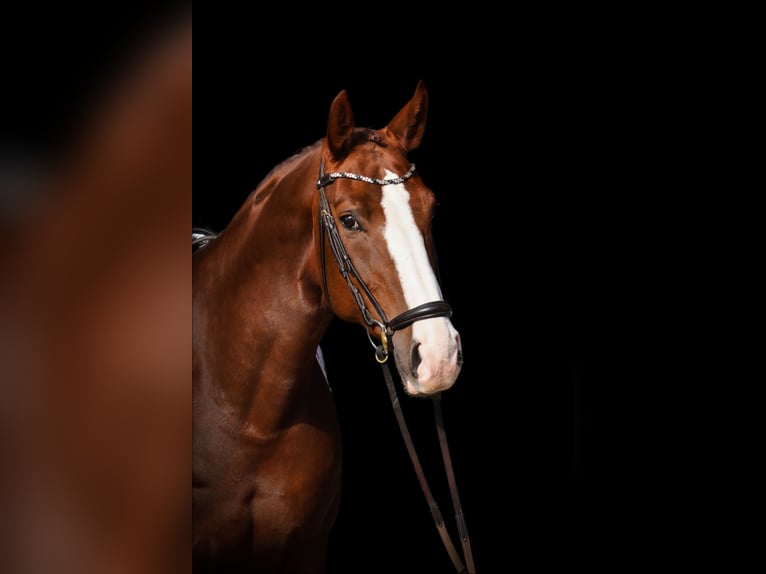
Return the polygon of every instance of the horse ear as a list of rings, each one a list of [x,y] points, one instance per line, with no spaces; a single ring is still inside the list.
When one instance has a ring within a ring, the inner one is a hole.
[[[418,147],[422,139],[424,132],[426,123],[428,107],[428,94],[424,83],[421,79],[418,83],[413,98],[398,113],[389,123],[387,128],[401,143],[407,152]]]
[[[345,88],[336,96],[331,105],[329,115],[326,139],[331,153],[337,159],[343,156],[347,150],[348,143],[355,128],[353,113],[348,98]]]

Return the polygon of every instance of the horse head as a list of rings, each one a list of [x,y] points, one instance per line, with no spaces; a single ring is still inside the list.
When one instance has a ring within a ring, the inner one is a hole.
[[[423,181],[407,155],[420,145],[425,128],[428,106],[427,89],[421,80],[410,101],[381,129],[357,128],[346,90],[341,91],[331,103],[326,137],[322,141],[320,174],[317,184],[320,195],[318,237],[321,254],[324,289],[334,313],[343,320],[361,323],[376,348],[376,357],[383,363],[392,353],[406,393],[415,396],[433,395],[450,388],[458,377],[462,363],[461,337],[450,321],[451,309],[444,300],[435,268],[435,249],[432,237],[432,221],[436,201],[434,193]]]

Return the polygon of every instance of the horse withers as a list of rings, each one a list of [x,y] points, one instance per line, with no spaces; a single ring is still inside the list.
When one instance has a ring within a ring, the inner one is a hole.
[[[339,92],[330,106],[326,136],[274,167],[250,195],[222,232],[193,253],[193,551],[195,572],[248,571],[298,574],[324,572],[329,534],[339,510],[342,452],[336,406],[316,354],[333,317],[363,325],[381,363],[392,356],[407,395],[433,396],[453,386],[462,365],[461,339],[452,324],[434,269],[435,253],[430,228],[436,199],[407,157],[422,142],[429,100],[425,85],[420,81],[411,100],[381,129],[356,127],[346,90]]]

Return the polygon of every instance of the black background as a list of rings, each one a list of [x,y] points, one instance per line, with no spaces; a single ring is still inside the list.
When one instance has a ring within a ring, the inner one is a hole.
[[[677,388],[690,378],[683,348],[689,323],[687,284],[681,279],[689,260],[685,242],[676,238],[680,209],[664,169],[678,150],[686,100],[678,88],[683,74],[668,57],[646,52],[646,45],[620,41],[620,29],[593,35],[513,35],[500,24],[491,30],[458,19],[427,41],[412,21],[397,28],[353,26],[339,18],[317,19],[315,29],[296,30],[265,17],[207,13],[195,23],[195,151],[192,225],[221,230],[256,185],[276,163],[324,135],[330,103],[341,89],[347,89],[358,125],[381,127],[411,98],[418,80],[424,80],[431,98],[424,142],[411,158],[440,201],[435,230],[444,296],[454,308],[453,323],[462,335],[466,363],[456,386],[443,396],[443,411],[478,572],[499,572],[531,559],[539,570],[561,562],[593,568],[648,564],[668,550],[679,552],[679,536],[704,511],[690,501],[701,440],[676,421],[688,395]],[[335,323],[323,343],[345,440],[344,498],[328,556],[331,571],[452,572],[397,429],[381,371],[359,326]],[[113,70],[110,62],[153,17],[129,10],[119,16],[93,16],[100,26],[80,26],[76,37],[52,17],[43,34],[50,48],[13,61],[8,77],[24,89],[6,93],[4,137],[14,150],[49,151],[81,114],[80,99]],[[404,399],[405,414],[451,533],[455,529],[429,402]],[[479,41],[469,43],[459,31],[472,28]]]
[[[652,154],[638,145],[653,122],[648,111],[631,109],[635,96],[619,75],[604,83],[608,63],[544,74],[520,64],[513,74],[482,74],[468,63],[445,72],[431,64],[346,74],[305,61],[297,68],[272,70],[268,64],[257,66],[258,74],[237,73],[248,66],[247,49],[236,41],[218,49],[240,56],[210,71],[217,89],[197,97],[196,108],[215,111],[196,115],[194,224],[219,230],[271,167],[324,134],[330,102],[341,89],[347,89],[358,125],[381,127],[411,98],[418,80],[423,78],[430,93],[429,121],[423,144],[411,157],[439,200],[435,232],[444,295],[454,308],[453,322],[462,335],[466,363],[457,384],[442,399],[456,474],[478,571],[497,571],[505,562],[531,559],[550,567],[564,559],[605,562],[632,545],[669,485],[662,413],[664,334],[653,329],[657,301],[666,287],[653,242],[665,232],[661,214],[654,212],[644,164]],[[331,571],[347,571],[369,560],[382,571],[449,572],[452,568],[440,541],[398,432],[381,371],[360,327],[334,323],[323,344],[344,434],[345,461],[343,501],[330,552]],[[454,520],[428,401],[404,400],[405,413],[449,528],[454,532]],[[647,559],[645,549],[634,560]]]

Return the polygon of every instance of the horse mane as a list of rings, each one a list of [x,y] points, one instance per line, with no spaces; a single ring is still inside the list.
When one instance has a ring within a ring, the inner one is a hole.
[[[320,147],[322,140],[320,139],[313,143],[297,150],[294,154],[272,168],[256,187],[250,194],[248,199],[254,203],[258,203],[265,199],[276,186],[277,183],[282,180],[285,174],[289,172],[294,168],[295,164],[303,160]]]

